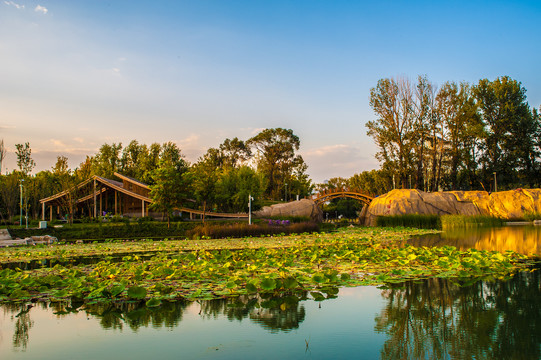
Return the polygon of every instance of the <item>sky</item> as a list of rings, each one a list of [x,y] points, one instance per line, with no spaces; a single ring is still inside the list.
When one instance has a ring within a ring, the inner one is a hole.
[[[541,1],[322,1],[276,0],[268,1],[204,0],[182,1],[96,0],[92,1],[0,0],[0,136],[8,151],[1,173],[16,168],[15,144],[29,142],[36,165],[34,172],[49,169],[55,164],[57,156],[67,156],[72,169],[106,142],[127,144],[133,139],[146,144],[171,141],[177,143],[188,161],[194,162],[210,147],[217,147],[227,138],[249,139],[263,129],[279,127],[292,129],[301,141],[300,153],[308,165],[308,173],[316,183],[338,176],[344,177],[380,167],[374,156],[377,150],[372,139],[366,135],[366,122],[376,118],[369,104],[370,89],[382,78],[405,77],[414,80],[422,74],[439,87],[447,81],[475,83],[484,78],[491,80],[506,75],[521,82],[525,89],[530,106],[538,108],[541,104],[541,46]]]

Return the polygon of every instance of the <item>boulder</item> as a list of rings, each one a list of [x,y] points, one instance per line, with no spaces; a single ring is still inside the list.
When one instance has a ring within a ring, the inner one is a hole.
[[[525,213],[541,212],[541,189],[519,189],[494,193],[490,194],[483,191],[457,191],[428,193],[417,190],[403,189],[397,189],[378,197],[373,200],[367,210],[364,218],[367,225],[375,225],[376,216],[384,216],[410,214],[421,214],[450,215],[457,214],[473,216],[478,215],[485,215],[511,219],[523,217]]]
[[[321,210],[313,200],[305,199],[301,199],[301,200],[273,205],[264,207],[261,210],[254,212],[254,216],[260,218],[283,217],[308,217],[314,221],[321,222],[323,218],[323,215]]]

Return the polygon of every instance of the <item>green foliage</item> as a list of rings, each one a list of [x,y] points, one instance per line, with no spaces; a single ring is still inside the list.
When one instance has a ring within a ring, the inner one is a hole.
[[[23,238],[34,235],[48,235],[53,236],[60,240],[71,241],[81,239],[85,240],[124,239],[153,238],[173,237],[180,238],[184,237],[187,230],[197,226],[197,223],[180,222],[172,223],[169,228],[166,224],[161,222],[139,221],[135,223],[126,222],[105,224],[97,223],[89,223],[69,225],[65,225],[61,228],[50,227],[46,229],[31,229],[27,230],[23,228],[14,227],[9,230],[11,235],[15,237]]]
[[[206,224],[187,231],[186,234],[188,238],[212,238],[216,239],[223,238],[238,238],[252,236],[272,235],[309,233],[319,231],[319,227],[317,223],[311,222],[304,222],[300,223],[294,223],[287,226],[270,226],[266,224],[254,224],[250,225],[246,223],[227,224],[219,225],[212,225]]]
[[[541,220],[541,213],[539,212],[526,212],[524,215],[524,219],[528,221]]]
[[[455,228],[466,227],[495,227],[504,225],[504,220],[496,217],[486,216],[479,215],[479,216],[453,215],[445,215],[441,217],[441,224],[443,229]]]
[[[101,256],[102,260],[93,264],[80,264],[74,261],[35,270],[0,269],[0,300],[22,300],[30,298],[47,299],[73,297],[94,302],[117,300],[145,300],[148,307],[158,306],[163,300],[217,298],[225,296],[259,292],[264,302],[261,307],[273,306],[274,297],[308,293],[317,301],[336,297],[338,286],[352,286],[397,283],[405,280],[432,277],[467,279],[483,277],[505,276],[532,263],[523,256],[510,252],[503,253],[473,250],[461,251],[453,247],[434,248],[406,246],[394,241],[414,232],[411,230],[365,229],[349,229],[331,234],[296,235],[294,239],[279,236],[262,248],[248,239],[237,240],[228,247],[212,247],[212,242],[197,240],[198,248],[193,251],[184,251],[185,242],[141,243],[134,247],[132,255],[124,255],[119,262],[105,256],[112,247],[96,244],[80,250]],[[0,253],[0,261],[27,256],[29,249],[9,249]],[[140,253],[135,248],[152,249],[152,254],[141,261]],[[70,258],[64,247],[59,246],[55,255]],[[43,252],[51,251],[48,247],[31,250],[39,258]],[[122,245],[116,251],[125,251],[129,246]]]
[[[169,153],[163,156],[169,157],[169,159],[160,160],[158,168],[152,172],[152,176],[155,181],[154,185],[150,186],[151,190],[150,195],[153,201],[150,208],[166,213],[169,227],[171,215],[174,209],[181,206],[188,196],[187,189],[187,177],[184,175],[187,170],[186,164],[180,159],[175,159],[176,153],[174,146],[167,149]]]
[[[376,226],[383,227],[408,227],[426,229],[441,229],[441,221],[439,215],[405,214],[407,215],[383,216],[378,216],[376,219]]]

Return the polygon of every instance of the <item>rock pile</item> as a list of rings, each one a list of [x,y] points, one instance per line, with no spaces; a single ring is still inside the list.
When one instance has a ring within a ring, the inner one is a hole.
[[[0,247],[19,246],[31,245],[46,244],[51,244],[59,240],[55,237],[47,235],[42,236],[34,236],[28,237],[24,239],[10,239],[6,239],[0,240]]]
[[[376,216],[384,216],[410,214],[421,214],[450,215],[454,214],[469,215],[486,215],[509,219],[520,218],[529,213],[541,213],[541,189],[519,189],[494,193],[490,194],[483,191],[459,191],[428,193],[417,190],[397,189],[373,199],[366,212],[364,224],[375,225]]]
[[[314,201],[307,199],[301,199],[301,200],[285,203],[277,204],[270,206],[263,207],[261,210],[254,212],[254,216],[259,218],[282,217],[308,217],[314,221],[321,222],[323,218],[322,212]]]

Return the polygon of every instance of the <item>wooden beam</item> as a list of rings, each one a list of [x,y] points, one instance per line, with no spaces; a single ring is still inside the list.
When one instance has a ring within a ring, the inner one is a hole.
[[[95,218],[97,214],[96,215],[97,211],[96,190],[96,180],[94,177],[93,186],[93,194],[94,208],[94,212],[93,217]]]

